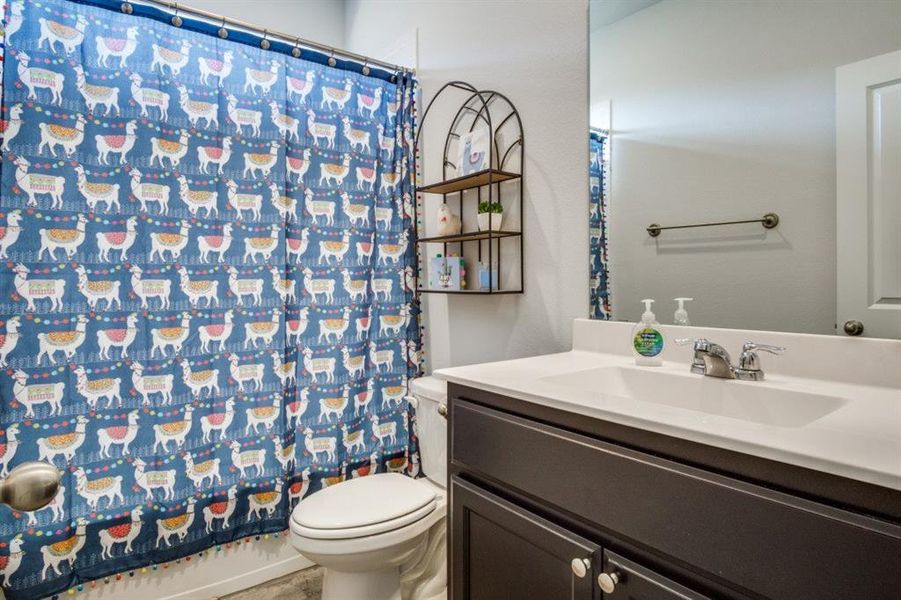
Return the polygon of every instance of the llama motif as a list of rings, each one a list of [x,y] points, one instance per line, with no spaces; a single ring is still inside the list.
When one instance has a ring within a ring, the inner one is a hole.
[[[403,272],[403,281],[404,289],[406,293],[413,293],[416,289],[417,281],[412,266],[406,266]]]
[[[40,140],[37,150],[37,154],[42,154],[45,148],[49,150],[50,154],[54,158],[58,157],[56,148],[60,146],[66,158],[72,158],[84,139],[84,132],[86,121],[83,115],[79,114],[76,118],[75,127],[70,127],[47,122],[39,122],[38,127],[40,134]]]
[[[376,300],[382,299],[385,302],[390,302],[393,292],[394,278],[390,277],[372,277],[371,284],[373,294]]]
[[[389,372],[394,362],[395,352],[391,348],[379,349],[376,341],[372,340],[369,343],[370,350],[369,353],[371,362],[378,374],[382,369],[384,366]]]
[[[370,419],[372,423],[372,430],[374,435],[378,438],[380,445],[392,444],[396,444],[397,440],[397,423],[392,420],[385,422],[380,421],[378,414],[371,414]]]
[[[299,310],[298,318],[294,319],[286,319],[285,325],[288,345],[296,345],[307,328],[309,323],[309,307],[304,307]]]
[[[189,452],[184,452],[182,456],[185,463],[185,474],[191,480],[196,490],[204,489],[204,485],[208,482],[209,487],[213,487],[217,482],[220,486],[222,482],[220,471],[220,465],[221,459],[217,458],[210,459],[200,462],[195,462],[193,455]]]
[[[36,442],[38,449],[38,460],[54,463],[56,457],[62,455],[67,464],[72,461],[77,451],[85,441],[85,433],[88,420],[84,415],[78,415],[75,420],[76,424],[75,431],[38,438]]]
[[[168,517],[160,517],[157,521],[157,533],[156,548],[160,548],[164,542],[166,546],[171,546],[171,538],[176,537],[180,543],[185,540],[194,521],[195,515],[194,511],[196,499],[192,496],[187,498],[184,512]]]
[[[296,221],[297,200],[293,198],[282,194],[278,186],[275,182],[269,182],[270,198],[274,208],[278,211],[280,218],[284,221]]]
[[[26,52],[19,50],[15,57],[17,61],[17,70],[18,78],[28,91],[27,98],[33,101],[37,101],[37,89],[47,89],[51,94],[51,103],[61,106],[63,102],[62,93],[64,88],[65,78],[64,74],[42,68],[29,66],[31,59]]]
[[[280,64],[278,60],[271,60],[269,70],[258,70],[245,67],[245,84],[243,89],[244,93],[248,93],[253,94],[258,92],[264,95],[269,94],[271,89],[278,79],[278,75]]]
[[[407,350],[408,364],[414,368],[418,373],[422,360],[422,350],[416,340],[409,340],[407,343],[408,347]]]
[[[281,227],[277,224],[272,224],[269,226],[270,234],[268,237],[249,237],[244,239],[245,250],[243,259],[246,262],[256,263],[258,256],[264,264],[272,260],[272,255],[278,246]]]
[[[179,105],[182,110],[187,116],[192,127],[197,128],[203,120],[205,128],[210,129],[214,127],[218,127],[218,103],[191,99],[187,89],[184,85],[179,83],[177,87],[179,91]]]
[[[52,261],[56,258],[56,251],[62,249],[67,260],[72,260],[85,239],[85,232],[87,220],[85,214],[77,214],[75,228],[54,228],[46,229],[42,228],[38,231],[41,245],[38,254],[38,261],[46,253]]]
[[[366,192],[372,192],[374,187],[378,172],[374,165],[367,165],[364,163],[359,166],[355,167],[356,184],[355,189]]]
[[[320,122],[316,122],[316,116],[313,110],[307,109],[307,130],[309,135],[313,138],[314,144],[318,145],[320,139],[325,140],[328,148],[334,148],[337,129],[335,125]]]
[[[209,77],[214,75],[218,80],[218,86],[221,87],[224,81],[231,73],[233,69],[233,60],[234,54],[232,50],[227,50],[222,53],[222,60],[202,56],[197,59],[200,76],[200,80],[203,85],[209,85]]]
[[[255,448],[242,451],[240,442],[235,440],[230,443],[231,453],[231,460],[234,467],[238,469],[242,478],[247,478],[247,470],[253,470],[255,478],[263,475],[266,458],[266,451],[262,448]]]
[[[284,445],[281,435],[277,434],[272,434],[273,448],[273,454],[280,465],[283,471],[288,471],[292,469],[295,461],[295,445],[293,441],[289,445]],[[293,433],[290,439],[293,439]]]
[[[187,270],[184,266],[179,265],[177,269],[180,280],[180,289],[188,298],[190,303],[193,308],[199,308],[201,300],[204,300],[204,305],[208,308],[218,304],[219,281],[212,279],[192,279]]]
[[[151,44],[152,54],[151,70],[159,70],[162,76],[166,74],[166,69],[163,67],[168,67],[173,78],[178,76],[183,68],[188,64],[190,51],[192,46],[187,40],[182,40],[179,50],[175,50],[153,43]]]
[[[77,48],[84,40],[85,32],[88,23],[84,16],[78,15],[76,18],[76,25],[72,27],[56,21],[48,20],[42,17],[38,19],[40,32],[40,36],[37,43],[38,49],[42,49],[46,41],[49,52],[54,53],[56,50],[56,44],[60,44],[66,55],[74,54]]]
[[[12,459],[15,455],[18,449],[19,443],[18,436],[20,432],[20,427],[19,423],[11,423],[6,429],[6,440],[0,446],[0,477],[5,478],[9,472],[9,465]]]
[[[121,446],[121,455],[127,455],[129,452],[129,446],[134,442],[140,429],[139,422],[140,415],[138,410],[131,410],[127,416],[127,425],[116,425],[98,429],[97,433],[98,443],[100,447],[100,456],[104,458],[111,458],[110,450],[114,446]]]
[[[95,140],[98,156],[98,163],[102,165],[110,165],[110,154],[118,155],[120,164],[125,164],[127,160],[127,155],[133,149],[137,139],[137,122],[133,120],[125,123],[125,134],[121,134],[95,135]]]
[[[82,365],[78,365],[74,371],[76,378],[76,389],[86,400],[91,410],[96,410],[101,400],[105,400],[107,405],[106,408],[112,408],[115,404],[122,406],[122,398],[120,392],[121,378],[105,377],[94,379],[89,379],[85,369]],[[101,448],[101,456],[104,456],[104,450]]]
[[[148,471],[146,462],[140,458],[135,458],[133,462],[134,470],[134,478],[136,486],[144,490],[146,496],[146,500],[150,502],[154,500],[153,490],[158,489],[162,490],[162,500],[170,500],[174,498],[174,491],[177,473],[175,469],[161,470],[154,470]]]
[[[192,394],[195,399],[200,399],[205,391],[210,398],[219,394],[219,370],[212,368],[199,371],[193,370],[189,361],[183,358],[179,361],[183,372],[184,383],[190,389]]]
[[[125,67],[127,59],[132,55],[137,47],[138,27],[129,27],[126,31],[126,37],[122,38],[95,36],[95,46],[98,57],[98,65],[104,67],[117,67],[121,69]],[[118,64],[110,65],[111,59],[115,59]]]
[[[379,467],[379,450],[377,449],[371,452],[366,461],[360,463],[360,466],[351,468],[349,474],[349,478],[353,479],[355,478],[364,477],[376,472]]]
[[[159,111],[159,117],[161,121],[168,121],[168,111],[170,104],[170,95],[156,88],[143,86],[143,78],[137,73],[132,73],[130,77],[131,84],[130,89],[132,98],[136,104],[140,107],[140,117],[149,118],[149,108],[154,108]],[[151,165],[154,163],[151,159]]]
[[[12,376],[13,380],[12,393],[14,400],[26,408],[25,418],[35,417],[35,405],[48,404],[50,409],[47,416],[51,417],[62,413],[62,401],[65,396],[65,382],[46,383],[46,382],[28,384],[29,377],[23,370],[16,370]]]
[[[5,25],[5,39],[7,43],[11,40],[12,36],[18,32],[24,22],[24,10],[25,0],[14,0],[13,2],[9,3],[10,9]]]
[[[304,445],[306,449],[313,457],[313,461],[318,461],[320,454],[324,454],[327,461],[332,461],[336,460],[336,439],[330,436],[326,437],[313,437],[314,432],[311,428],[307,427],[303,430],[304,436]]]
[[[363,310],[363,315],[355,319],[356,331],[356,339],[361,341],[364,337],[368,336],[371,325],[370,308],[366,306]]]
[[[213,442],[212,437],[213,432],[218,432],[218,441],[225,439],[229,428],[234,419],[235,397],[230,397],[225,401],[224,412],[220,413],[209,413],[201,416],[200,421],[203,436],[202,441],[205,443]]]
[[[287,236],[285,237],[287,256],[288,260],[299,260],[306,251],[309,244],[309,232],[307,228],[303,228],[301,231],[301,236],[298,238]]]
[[[158,298],[160,301],[160,310],[168,310],[171,299],[171,281],[167,278],[164,279],[156,278],[147,279],[143,278],[143,271],[138,265],[131,265],[130,270],[132,275],[131,280],[131,286],[133,293],[141,300],[141,308],[146,309],[150,308],[149,301],[150,298]]]
[[[347,372],[350,379],[353,380],[360,378],[365,374],[366,364],[366,358],[365,354],[351,355],[347,346],[341,346],[342,358],[342,363],[344,368]]]
[[[239,364],[239,358],[237,354],[231,354],[228,356],[229,364],[229,370],[231,378],[236,382],[240,391],[245,392],[245,386],[258,391],[262,388],[265,369],[263,363],[251,363]]]
[[[355,245],[358,260],[361,265],[368,265],[370,264],[375,245],[374,240],[374,232],[371,232],[367,241],[356,242]]]
[[[396,146],[396,139],[392,136],[386,136],[384,126],[381,124],[377,124],[378,142],[380,152],[386,152],[389,156],[392,155]]]
[[[270,141],[268,152],[248,152],[244,153],[244,168],[242,176],[245,178],[252,178],[256,176],[263,178],[269,177],[273,168],[277,162],[278,158],[278,151],[279,143],[276,141]]]
[[[319,295],[322,295],[326,303],[334,302],[335,282],[332,278],[313,278],[313,271],[307,266],[303,271],[303,285],[305,290],[311,297],[313,303],[317,303]]]
[[[15,277],[13,285],[17,294],[26,301],[26,312],[33,312],[37,311],[36,304],[37,300],[49,300],[50,304],[49,311],[61,311],[63,307],[63,301],[66,284],[66,279],[29,279],[30,270],[23,263],[18,263],[14,268]]]
[[[310,468],[306,467],[301,474],[301,478],[290,485],[288,489],[289,503],[290,508],[292,508],[305,496],[309,489],[310,485]]]
[[[390,230],[394,215],[394,210],[390,207],[382,207],[376,206],[375,213],[376,223],[377,227],[380,225],[384,226],[385,230]]]
[[[294,361],[282,362],[282,350],[272,350],[270,353],[273,363],[273,371],[281,382],[283,389],[296,383],[296,364]]]
[[[150,163],[151,168],[158,162],[160,168],[165,168],[164,158],[169,161],[169,168],[173,170],[177,168],[189,149],[188,134],[187,130],[181,129],[179,135],[179,139],[175,141],[159,137],[150,137],[151,152]]]
[[[78,349],[85,341],[88,318],[84,315],[78,315],[75,320],[75,330],[64,330],[37,333],[39,351],[35,362],[40,365],[42,358],[47,357],[51,364],[56,364],[55,354],[59,352],[63,353],[65,360],[69,361],[73,359]]]
[[[49,196],[51,203],[51,209],[61,209],[63,204],[63,195],[65,191],[65,178],[60,176],[29,172],[30,162],[21,156],[16,156],[13,161],[16,166],[15,177],[16,185],[28,196],[27,206],[37,207],[37,196],[43,195]]]
[[[106,475],[89,480],[83,467],[77,467],[74,473],[76,480],[76,491],[87,503],[91,510],[99,509],[101,500],[106,499],[106,508],[110,508],[116,503],[124,502],[122,491],[123,476],[119,475],[108,476]]]
[[[203,512],[205,523],[205,530],[207,534],[212,532],[215,521],[222,520],[222,530],[229,528],[229,521],[234,512],[237,501],[237,485],[233,485],[228,488],[226,495],[226,500],[212,502],[203,508]]]
[[[306,347],[302,350],[303,357],[304,371],[312,377],[314,383],[318,383],[317,375],[325,375],[325,383],[333,382],[335,378],[335,368],[336,362],[335,358],[329,357],[324,357],[314,358],[312,348]]]
[[[199,167],[199,171],[205,174],[209,172],[209,165],[215,165],[214,175],[221,173],[224,167],[229,161],[231,157],[231,146],[232,142],[230,136],[224,136],[221,141],[221,146],[198,146],[197,151]]]
[[[244,432],[245,435],[258,435],[258,426],[262,425],[266,433],[271,432],[280,413],[281,399],[280,395],[274,395],[271,405],[255,406],[249,407],[246,413],[246,424]]]
[[[335,202],[330,199],[315,199],[314,193],[311,188],[307,188],[304,193],[304,207],[306,211],[313,219],[313,224],[319,226],[318,217],[324,217],[326,225],[330,226],[334,224],[335,206]]]
[[[143,507],[139,505],[132,509],[129,521],[98,530],[99,541],[101,548],[101,553],[100,555],[102,559],[113,559],[113,548],[118,544],[124,544],[123,552],[123,556],[132,552],[132,547],[133,543],[138,537],[142,529],[142,517]]]
[[[76,76],[76,88],[84,100],[89,112],[101,116],[97,112],[98,107],[103,107],[103,112],[102,116],[118,116],[121,112],[119,105],[119,88],[114,86],[106,86],[91,84],[87,82],[84,70],[81,65],[72,66]]]
[[[349,269],[341,269],[343,287],[350,297],[351,302],[364,302],[368,294],[368,285],[369,283],[367,279],[353,279]]]
[[[349,384],[344,384],[340,391],[340,395],[336,396],[323,396],[320,400],[320,413],[318,421],[320,423],[324,421],[329,422],[332,415],[335,416],[336,422],[340,421],[349,402]]]
[[[286,166],[288,178],[293,180],[298,183],[302,182],[304,177],[311,165],[311,148],[305,148],[301,157],[286,155]]]
[[[320,103],[320,109],[332,109],[338,111],[342,111],[351,98],[354,82],[350,79],[345,79],[345,87],[339,88],[325,86],[321,87],[322,97]]]
[[[192,217],[197,217],[201,209],[204,209],[204,217],[218,216],[218,193],[214,190],[208,190],[192,189],[189,185],[187,178],[180,174],[176,177],[179,184],[179,195],[181,200],[187,207]]]
[[[228,284],[230,292],[236,297],[238,305],[243,305],[245,297],[250,296],[252,305],[257,306],[262,304],[262,295],[264,287],[263,279],[259,278],[240,278],[239,273],[236,267],[230,266],[228,269]]]
[[[42,513],[51,512],[50,523],[55,523],[64,519],[65,515],[66,486],[60,484],[56,494],[51,502],[37,511],[27,512],[27,526],[36,526],[38,523],[38,514]],[[2,563],[0,563],[0,571],[2,571]]]
[[[110,212],[117,211],[121,211],[119,196],[121,186],[117,183],[98,182],[88,181],[83,165],[77,164],[74,169],[77,177],[77,187],[79,191],[84,198],[88,207],[92,212],[96,212],[100,203],[104,204],[106,211]]]
[[[152,345],[150,352],[151,359],[158,351],[162,358],[165,358],[167,349],[171,348],[172,354],[180,354],[183,345],[190,335],[190,322],[192,317],[189,312],[182,312],[180,316],[181,320],[179,326],[165,326],[150,330]]]
[[[117,347],[120,351],[119,356],[120,360],[128,357],[129,348],[136,338],[138,329],[137,326],[138,318],[136,313],[131,313],[126,317],[126,327],[114,327],[97,330],[97,338],[99,349],[99,359],[108,360],[111,358],[110,350]]]
[[[0,335],[0,367],[4,368],[8,366],[7,358],[14,350],[18,344],[20,338],[19,329],[21,322],[21,316],[15,315],[9,318],[5,324],[5,330],[4,334]]]
[[[350,170],[350,154],[344,154],[341,164],[325,162],[320,164],[320,172],[319,185],[322,186],[328,185],[333,182],[336,187],[341,187]]]
[[[357,98],[358,114],[361,116],[368,116],[371,120],[375,115],[381,105],[383,91],[382,88],[376,88],[371,95],[361,93],[357,93]]]
[[[407,390],[406,379],[403,377],[398,385],[390,386],[382,386],[380,391],[382,399],[381,404],[382,410],[391,408],[392,404],[399,407],[403,401],[404,402],[407,396]]]
[[[273,124],[279,131],[281,136],[285,137],[288,142],[292,140],[300,142],[300,126],[301,124],[299,120],[285,113],[280,112],[277,104],[274,100],[270,100],[269,104],[271,112],[270,117]]]
[[[403,306],[398,313],[394,314],[384,312],[380,314],[379,321],[379,336],[383,338],[389,335],[399,335],[408,325],[410,318],[407,308]]]
[[[265,513],[266,518],[272,518],[281,502],[283,490],[283,481],[279,478],[275,484],[275,489],[271,491],[253,493],[248,495],[248,521],[261,518],[263,513]]]
[[[344,306],[341,317],[329,319],[320,319],[319,324],[320,332],[318,338],[318,343],[329,343],[334,337],[334,343],[340,343],[350,323],[350,307]]]
[[[291,402],[286,404],[286,416],[289,424],[292,429],[296,426],[299,419],[303,417],[309,405],[309,387],[303,387],[299,392],[299,398]]]
[[[201,325],[198,330],[198,335],[201,343],[199,348],[203,354],[212,351],[219,352],[223,350],[233,330],[233,310],[230,309],[225,311],[223,316],[224,322]],[[216,344],[215,350],[210,346],[214,343]]]
[[[350,197],[346,192],[342,191],[339,195],[342,201],[342,210],[350,222],[352,227],[369,227],[369,219],[370,209],[368,204],[362,204],[352,203]],[[359,172],[359,167],[356,168]]]
[[[341,118],[342,124],[342,132],[345,138],[349,143],[351,150],[370,153],[370,133],[364,130],[358,129],[354,129],[351,125],[349,117],[345,115]]]
[[[242,108],[238,107],[238,99],[233,95],[229,93],[226,95],[227,101],[227,114],[230,121],[235,124],[238,134],[244,134],[243,127],[248,127],[252,136],[260,136],[262,120],[262,112],[246,108]]]
[[[275,337],[279,330],[281,310],[277,308],[272,310],[271,319],[260,321],[253,321],[244,324],[245,334],[244,349],[256,349],[258,342],[262,342],[264,348],[271,346]]]
[[[137,217],[131,216],[126,221],[126,227],[125,231],[117,230],[96,233],[96,239],[99,252],[99,259],[104,262],[109,261],[110,257],[109,253],[114,250],[119,252],[119,262],[125,262],[127,259],[127,253],[134,243],[137,236]]]
[[[190,223],[186,220],[181,220],[179,224],[180,228],[178,233],[166,232],[152,232],[149,234],[151,242],[151,249],[149,255],[149,261],[153,261],[155,256],[162,262],[166,261],[165,253],[168,252],[171,256],[171,261],[173,262],[178,260],[182,252],[187,245],[189,240],[189,235]]]
[[[137,361],[133,361],[129,364],[132,371],[132,386],[137,393],[142,397],[142,404],[146,406],[151,404],[150,399],[151,395],[160,394],[161,398],[161,404],[166,405],[171,404],[174,385],[174,377],[171,373],[162,375],[145,375],[143,365]]]
[[[408,246],[408,231],[404,230],[400,235],[397,243],[382,243],[378,244],[379,255],[377,263],[387,265],[389,262],[396,265],[399,261],[406,253]]]
[[[382,173],[379,189],[379,194],[390,194],[394,192],[401,178],[401,174],[398,172],[392,172],[390,173]]]
[[[348,429],[347,423],[341,423],[342,439],[342,443],[347,454],[352,456],[357,452],[361,452],[365,451],[366,447],[365,430],[361,427],[352,431]]]
[[[0,120],[0,133],[2,133],[2,151],[8,151],[12,141],[19,133],[24,122],[22,118],[23,110],[23,106],[20,102],[11,106],[9,119],[4,120]]]
[[[358,414],[365,415],[372,400],[374,395],[374,380],[370,378],[367,381],[366,389],[354,395],[354,417]]]
[[[143,212],[148,212],[148,205],[151,201],[159,206],[159,214],[167,214],[171,190],[170,186],[163,184],[142,182],[142,173],[136,168],[131,168],[130,173],[132,194],[139,200]]]
[[[326,265],[330,265],[330,259],[334,257],[337,263],[341,264],[350,247],[350,236],[349,232],[345,231],[340,240],[323,239],[319,242],[320,250],[320,254],[318,260],[320,264],[324,262]]]
[[[314,88],[314,83],[316,75],[313,70],[305,72],[304,78],[286,77],[287,90],[288,98],[293,100],[298,104],[305,104],[307,98]]]
[[[198,238],[199,261],[207,263],[212,262],[224,262],[226,254],[232,243],[232,223],[223,224],[221,234],[199,235]],[[212,261],[210,255],[215,255],[216,260]]]
[[[153,452],[156,452],[158,448],[163,452],[168,452],[169,441],[175,444],[174,452],[184,446],[186,438],[192,426],[192,416],[194,408],[191,404],[185,406],[183,418],[170,422],[157,423],[152,426],[155,437],[153,448]]]
[[[78,554],[85,545],[86,537],[87,520],[80,516],[76,521],[76,528],[74,534],[68,538],[49,543],[40,547],[40,552],[43,559],[43,568],[41,572],[42,579],[46,580],[50,569],[57,576],[62,576],[63,572],[60,566],[67,562],[70,572],[74,567]],[[9,575],[7,574],[7,583]]]
[[[238,220],[243,220],[243,211],[248,211],[252,214],[250,220],[260,220],[262,208],[262,195],[256,194],[238,193],[238,186],[236,182],[232,180],[226,180],[227,192],[227,199],[229,204],[237,213]]]
[[[120,282],[115,280],[110,280],[102,279],[92,280],[88,277],[87,272],[84,266],[79,265],[74,269],[77,275],[77,289],[85,298],[89,307],[92,311],[102,307],[108,310],[113,310],[114,304],[121,311],[120,288]],[[100,304],[101,300],[105,302],[105,306]]]

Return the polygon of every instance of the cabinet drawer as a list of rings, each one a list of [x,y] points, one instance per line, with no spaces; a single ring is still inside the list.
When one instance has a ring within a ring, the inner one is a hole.
[[[455,397],[450,404],[450,449],[452,466],[525,492],[551,508],[556,507],[610,535],[678,561],[707,578],[715,579],[739,593],[775,598],[825,600],[855,598],[898,600],[901,594],[901,527],[704,471],[487,408]]]

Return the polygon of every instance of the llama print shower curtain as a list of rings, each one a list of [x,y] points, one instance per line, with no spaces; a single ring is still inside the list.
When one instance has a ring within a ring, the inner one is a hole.
[[[606,178],[606,152],[607,136],[592,130],[589,140],[590,159],[589,168],[590,183],[589,198],[589,265],[590,318],[608,320],[612,318],[612,301],[610,288],[608,264],[607,222],[608,214]]]
[[[284,530],[292,507],[303,497],[342,480],[384,470],[419,472],[406,391],[407,379],[418,372],[419,338],[413,230],[414,81],[408,76],[365,76],[357,70],[337,68],[279,51],[173,26],[167,21],[119,12],[120,2],[12,1],[5,11],[6,45],[0,207],[0,467],[3,473],[26,460],[52,461],[63,473],[61,492],[47,508],[25,515],[0,506],[0,566],[7,598],[45,597],[107,576],[186,557],[239,539]]]

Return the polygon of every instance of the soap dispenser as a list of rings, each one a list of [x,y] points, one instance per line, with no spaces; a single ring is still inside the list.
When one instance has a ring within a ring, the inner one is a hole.
[[[661,354],[664,346],[664,339],[655,316],[651,309],[654,299],[644,299],[645,308],[640,321],[634,328],[632,334],[632,345],[636,354],[635,363],[640,366],[662,366]]]
[[[685,308],[684,303],[692,300],[694,298],[680,297],[673,299],[677,302],[678,306],[674,314],[674,324],[681,326],[689,326],[690,324],[687,311]]]

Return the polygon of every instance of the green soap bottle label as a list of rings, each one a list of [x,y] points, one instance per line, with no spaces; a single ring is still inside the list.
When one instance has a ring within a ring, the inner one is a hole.
[[[652,357],[656,356],[662,352],[664,343],[663,337],[659,331],[652,328],[648,327],[638,331],[633,340],[633,345],[636,352],[641,355],[647,357]]]

